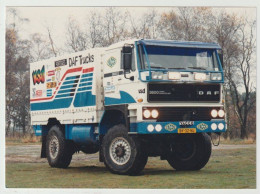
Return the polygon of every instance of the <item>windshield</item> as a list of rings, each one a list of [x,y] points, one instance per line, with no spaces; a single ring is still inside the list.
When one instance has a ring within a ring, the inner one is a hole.
[[[151,68],[156,69],[180,69],[190,70],[194,69],[212,71],[219,71],[217,62],[216,55],[213,49],[190,48],[163,47],[159,46],[146,46],[146,49]],[[141,55],[140,59],[144,69],[149,69],[148,65],[142,46],[141,47]]]

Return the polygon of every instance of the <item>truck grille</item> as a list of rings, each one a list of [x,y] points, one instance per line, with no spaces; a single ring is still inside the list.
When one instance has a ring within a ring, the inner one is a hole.
[[[220,100],[220,84],[182,84],[162,83],[149,83],[148,86],[148,102],[164,102],[177,101],[184,102],[182,101],[202,102],[219,102]]]
[[[221,108],[217,107],[218,108],[208,107],[158,107],[160,108],[155,108],[157,109],[159,113],[159,117],[157,118],[157,122],[177,121],[199,121],[197,120],[204,121],[209,121],[212,119],[211,114],[210,115],[212,109],[220,110],[219,109]]]

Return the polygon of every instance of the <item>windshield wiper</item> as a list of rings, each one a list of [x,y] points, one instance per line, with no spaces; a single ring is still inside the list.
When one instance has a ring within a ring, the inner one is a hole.
[[[151,66],[151,68],[154,68],[157,69],[155,68],[160,69],[166,69],[164,67],[156,66]]]
[[[187,67],[193,69],[206,70],[205,68],[199,67]]]
[[[170,67],[167,69],[186,69],[184,68],[174,67]]]

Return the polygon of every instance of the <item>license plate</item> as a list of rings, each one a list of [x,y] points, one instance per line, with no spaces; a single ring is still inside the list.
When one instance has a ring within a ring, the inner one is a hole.
[[[196,128],[179,128],[178,131],[178,133],[196,133]]]

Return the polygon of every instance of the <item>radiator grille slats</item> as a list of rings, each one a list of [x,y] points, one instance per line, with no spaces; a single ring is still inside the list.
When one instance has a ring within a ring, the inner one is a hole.
[[[182,101],[201,102],[219,102],[220,98],[220,84],[184,84],[162,83],[149,83],[148,86],[148,101],[151,102],[168,102],[177,101],[184,102]]]
[[[210,121],[212,118],[210,113],[213,108],[206,107],[160,107],[157,109],[159,113],[159,116],[157,120],[158,122],[177,121],[199,121],[197,120],[204,121]],[[218,110],[221,108],[217,107],[219,108],[214,108],[214,109]]]

